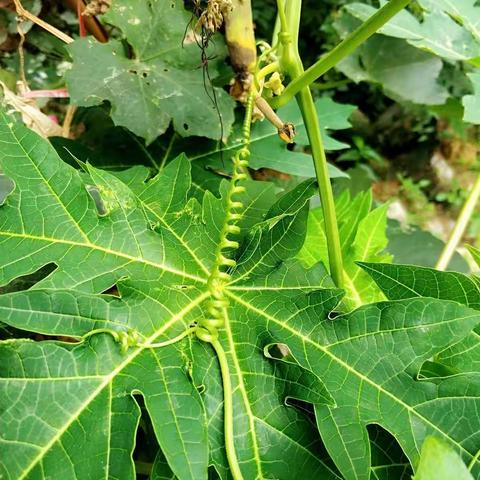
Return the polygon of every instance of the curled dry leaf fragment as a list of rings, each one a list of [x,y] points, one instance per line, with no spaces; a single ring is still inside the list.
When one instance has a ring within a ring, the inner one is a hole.
[[[0,85],[3,91],[3,103],[9,106],[22,115],[22,119],[26,126],[33,130],[40,135],[45,138],[52,136],[62,136],[62,129],[60,125],[54,121],[48,116],[43,113],[38,107],[35,100],[22,97],[17,95],[13,92],[1,81]]]

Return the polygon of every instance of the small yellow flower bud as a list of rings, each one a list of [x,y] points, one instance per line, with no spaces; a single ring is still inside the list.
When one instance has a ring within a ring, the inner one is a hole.
[[[283,91],[285,88],[282,82],[281,76],[278,72],[274,72],[270,77],[268,81],[267,82],[266,81],[264,86],[269,89],[276,95],[280,95]]]

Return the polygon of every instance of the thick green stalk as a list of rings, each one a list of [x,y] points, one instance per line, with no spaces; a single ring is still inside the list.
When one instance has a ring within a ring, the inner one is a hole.
[[[330,273],[337,287],[342,288],[343,284],[343,262],[332,188],[328,172],[328,166],[317,112],[309,86],[307,85],[300,90],[296,97],[301,110],[310,143],[322,207],[323,208],[329,260]],[[301,0],[288,0],[286,11],[286,16],[280,15],[283,30],[280,34],[280,40],[283,45],[281,63],[282,68],[292,79],[299,78],[304,72],[302,62],[298,52],[298,38],[301,8]],[[278,0],[277,4],[280,12],[283,7],[283,0]]]
[[[236,73],[245,73],[254,71],[256,64],[256,47],[252,16],[251,4],[250,0],[232,0],[232,12],[225,17],[225,34],[232,64]]]
[[[390,0],[385,6],[381,8],[365,22],[332,50],[299,76],[293,79],[281,96],[275,98],[270,102],[273,108],[279,108],[287,103],[304,88],[312,83],[338,64],[338,63],[349,55],[375,33],[399,12],[409,4],[411,0]],[[287,10],[291,1],[291,0],[287,4]]]
[[[343,261],[334,201],[331,183],[329,176],[326,156],[317,113],[310,88],[306,86],[297,96],[297,102],[299,103],[309,139],[312,151],[312,153],[324,216],[326,234],[329,259],[330,273],[337,287],[343,288]]]
[[[463,236],[477,205],[480,198],[480,175],[479,175],[464,205],[453,230],[445,247],[436,265],[436,269],[441,270],[446,270]]]

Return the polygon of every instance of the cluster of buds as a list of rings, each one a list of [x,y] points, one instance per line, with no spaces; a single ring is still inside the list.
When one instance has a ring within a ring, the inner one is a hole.
[[[105,14],[111,5],[111,0],[93,0],[87,4],[82,14],[82,15],[87,16],[93,16]]]
[[[200,17],[198,23],[204,27],[208,31],[213,33],[219,30],[223,23],[225,17],[233,8],[231,0],[209,0],[207,5]]]

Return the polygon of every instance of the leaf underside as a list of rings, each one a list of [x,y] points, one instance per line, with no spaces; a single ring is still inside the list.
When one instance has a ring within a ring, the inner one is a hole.
[[[7,479],[42,478],[136,478],[132,456],[139,419],[138,395],[142,395],[162,453],[155,465],[155,478],[168,478],[169,470],[178,479],[206,479],[211,464],[223,480],[229,478],[223,429],[223,391],[218,363],[212,348],[192,336],[162,348],[152,345],[174,338],[205,315],[209,293],[207,284],[225,215],[226,185],[221,186],[219,198],[207,191],[200,202],[191,195],[190,163],[181,156],[150,180],[126,181],[90,165],[81,173],[61,161],[49,143],[2,113],[0,117],[0,169],[16,185],[0,208],[0,281],[3,285],[52,263],[57,267],[30,289],[0,295],[0,321],[11,327],[55,338],[47,341],[16,339],[0,343],[0,476]],[[230,303],[219,339],[227,355],[233,390],[235,447],[243,476],[247,479],[273,478],[290,480],[295,478],[352,479],[383,478],[376,443],[371,441],[366,426],[378,425],[395,437],[409,461],[415,465],[423,439],[433,434],[455,448],[464,460],[470,462],[479,448],[479,419],[468,414],[478,409],[478,378],[472,373],[433,379],[418,377],[424,362],[466,339],[480,321],[479,311],[453,300],[420,296],[371,304],[329,320],[341,299],[319,262],[306,269],[296,259],[305,239],[309,202],[316,186],[309,180],[266,207],[264,199],[247,191],[243,197],[247,213],[241,223],[240,246],[226,291]],[[97,333],[80,342],[81,336],[99,329],[136,337],[138,341],[124,352],[110,333]],[[275,348],[289,350],[288,357],[274,357]],[[474,477],[480,478],[478,459],[473,466]]]

